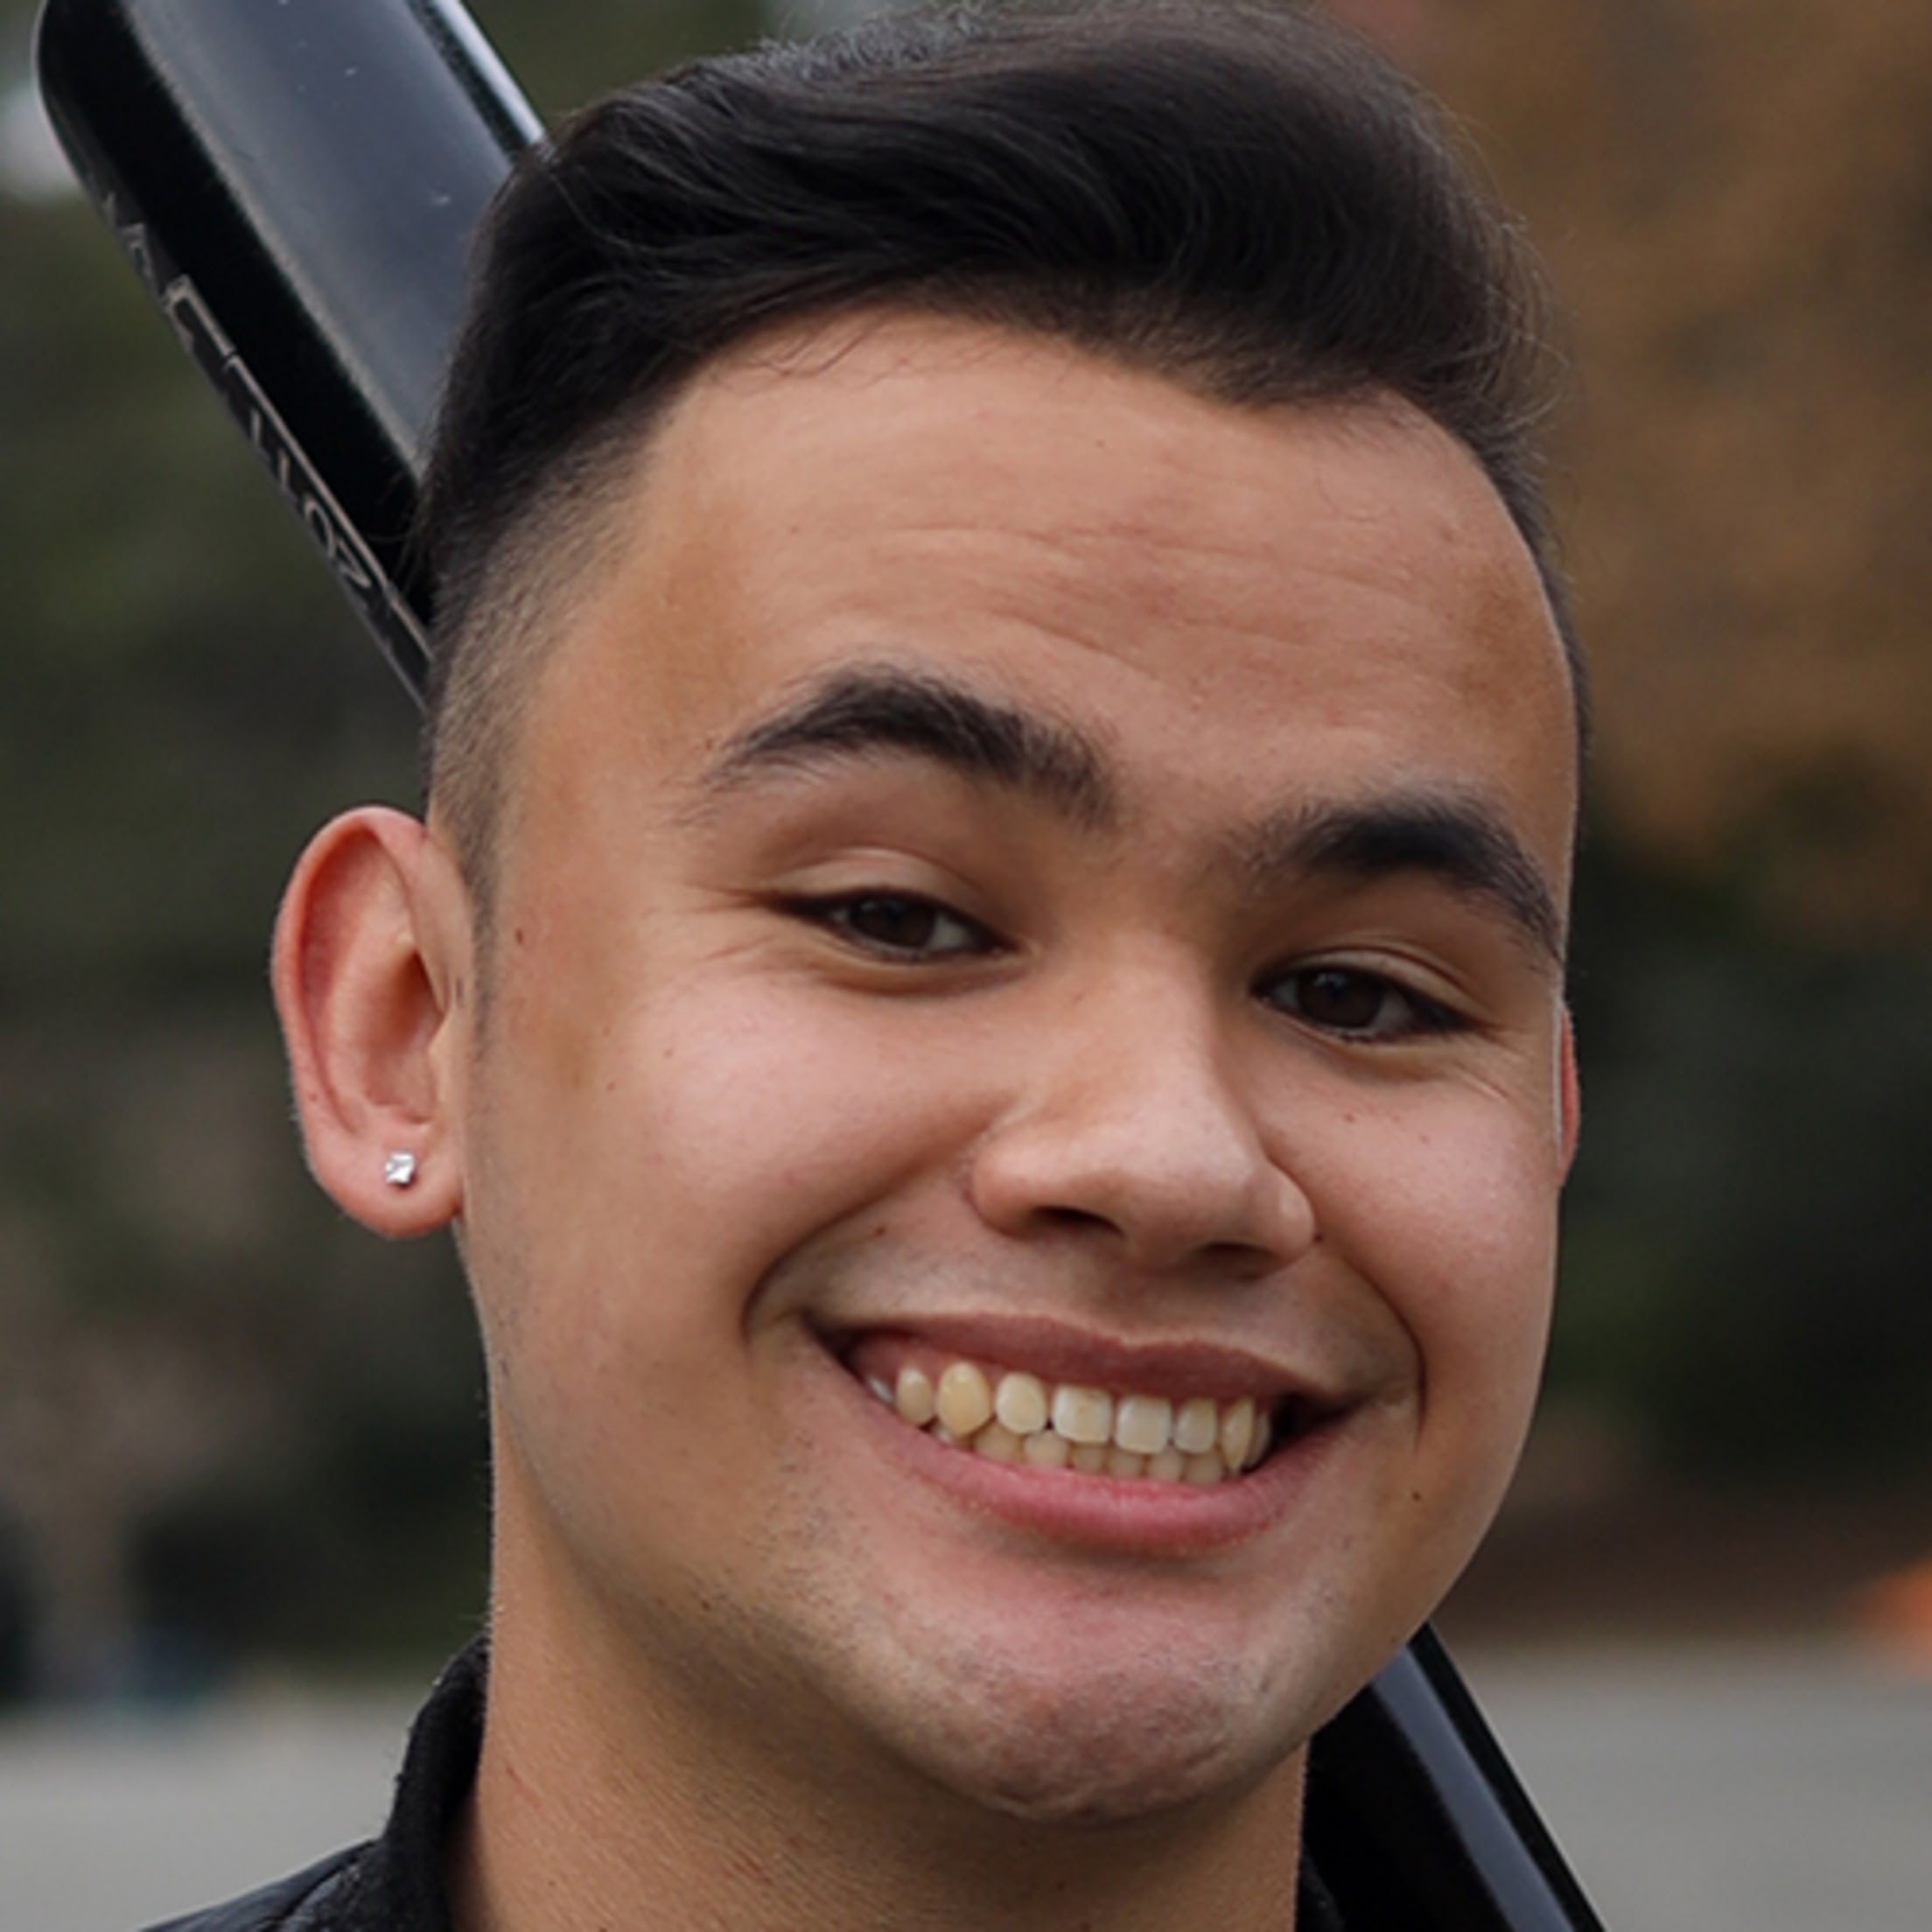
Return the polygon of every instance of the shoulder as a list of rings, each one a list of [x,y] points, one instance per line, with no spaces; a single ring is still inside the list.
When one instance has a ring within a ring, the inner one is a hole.
[[[221,1904],[153,1926],[150,1932],[355,1932],[356,1920],[346,1914],[354,1911],[354,1874],[370,1848],[364,1845],[334,1854],[290,1876]]]

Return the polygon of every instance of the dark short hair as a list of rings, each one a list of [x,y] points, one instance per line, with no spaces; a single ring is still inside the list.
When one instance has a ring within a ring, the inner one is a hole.
[[[597,521],[584,509],[695,372],[739,342],[781,324],[869,307],[900,307],[1051,334],[1228,401],[1260,405],[1394,394],[1422,410],[1474,453],[1529,546],[1558,616],[1581,709],[1582,678],[1542,492],[1537,451],[1552,388],[1539,278],[1516,228],[1474,179],[1433,109],[1381,58],[1307,8],[1207,0],[1102,0],[885,17],[839,36],[693,63],[595,104],[522,162],[488,221],[478,285],[448,384],[427,486],[423,531],[438,598],[426,762],[472,888],[485,898],[503,774],[550,601]]]

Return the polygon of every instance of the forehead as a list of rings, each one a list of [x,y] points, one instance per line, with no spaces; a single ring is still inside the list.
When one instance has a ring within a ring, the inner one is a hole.
[[[1375,780],[1494,788],[1557,876],[1566,860],[1575,784],[1566,673],[1536,574],[1519,536],[1473,458],[1420,414],[1390,399],[1280,409],[1230,406],[1067,345],[948,319],[888,313],[777,333],[704,371],[652,434],[614,509],[597,591],[571,610],[542,678],[519,775],[523,788],[677,788],[759,713],[853,660],[934,667],[1144,756],[1166,802],[1235,772],[1259,790],[1289,782],[1334,795]]]

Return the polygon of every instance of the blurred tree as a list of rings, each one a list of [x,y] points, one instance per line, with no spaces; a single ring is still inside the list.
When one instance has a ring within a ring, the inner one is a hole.
[[[773,15],[760,0],[481,0],[470,7],[541,114],[550,119],[626,80],[641,77],[681,59],[751,42],[768,29]]]
[[[1932,8],[1902,0],[1428,0],[1438,20],[1428,64],[1546,250],[1570,307],[1584,386],[1571,545],[1600,686],[1601,813],[1653,863],[1726,879],[1753,908],[1790,928],[1896,939],[1932,927],[1932,660],[1924,616],[1932,597],[1932,361],[1923,351],[1932,271]]]
[[[1664,884],[1625,856],[1599,848],[1586,857],[1580,904],[1575,1010],[1586,1065],[1584,1151],[1565,1204],[1564,1264],[1551,1388],[1608,1416],[1662,1466],[1764,1480],[1932,1478],[1932,1425],[1924,1393],[1932,1367],[1932,1299],[1923,1288],[1932,1250],[1932,1200],[1922,1175],[1932,1130],[1932,975],[1922,953],[1768,936],[1712,891]]]

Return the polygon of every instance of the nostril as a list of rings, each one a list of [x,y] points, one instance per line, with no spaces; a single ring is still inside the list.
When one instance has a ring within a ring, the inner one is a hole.
[[[1106,1216],[1090,1210],[1063,1205],[1048,1205],[1040,1210],[1039,1218],[1045,1225],[1076,1231],[1107,1229],[1112,1225]]]
[[[1201,1251],[1200,1258],[1202,1271],[1217,1278],[1243,1282],[1256,1280],[1278,1273],[1282,1266],[1282,1256],[1260,1244],[1242,1242],[1228,1241],[1214,1242]]]

